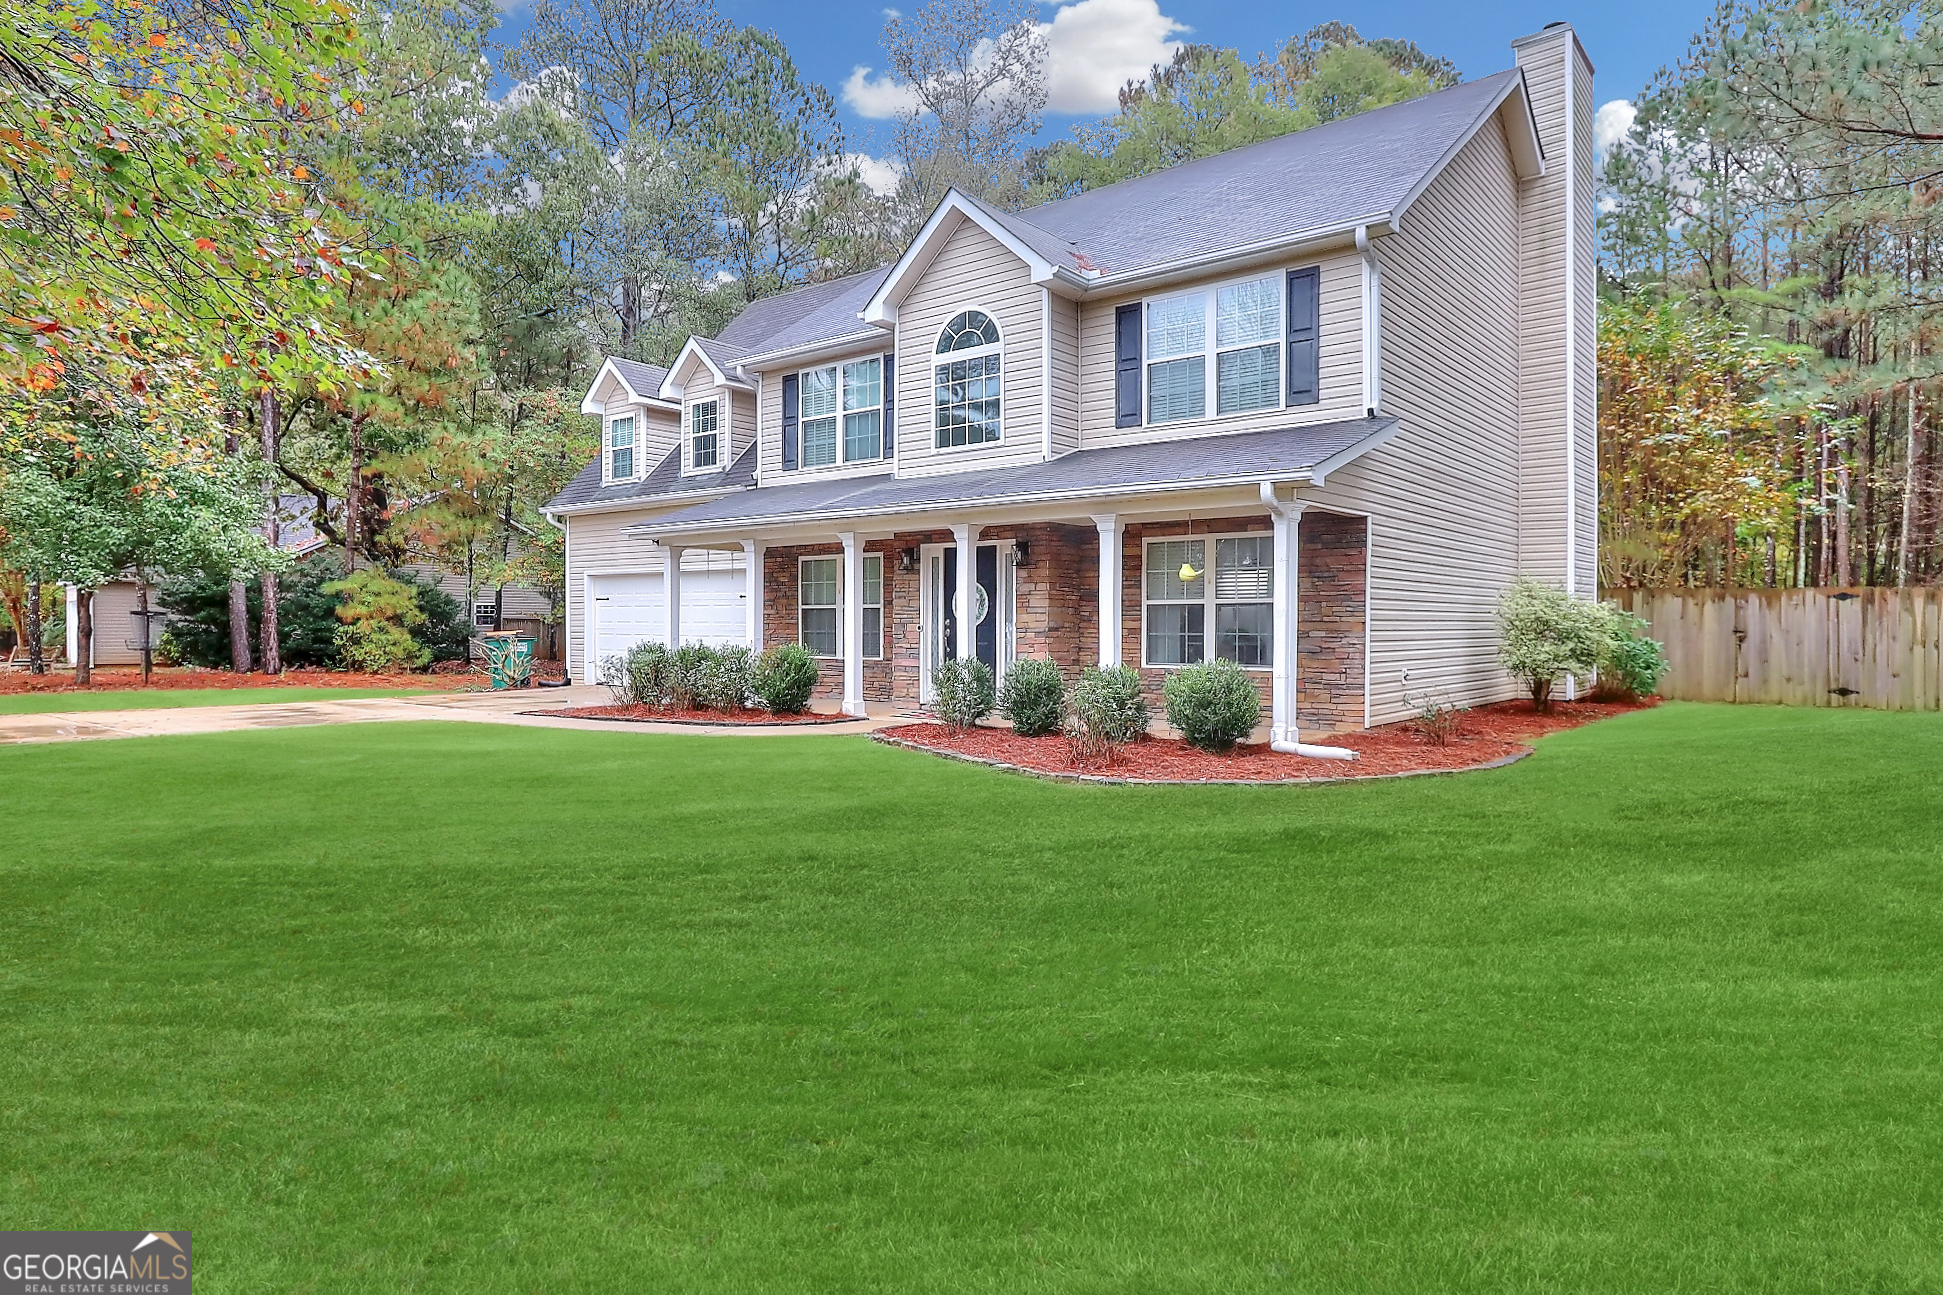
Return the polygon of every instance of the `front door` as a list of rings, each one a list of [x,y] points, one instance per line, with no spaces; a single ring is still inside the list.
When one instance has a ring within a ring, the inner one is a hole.
[[[979,545],[976,549],[975,564],[977,585],[972,594],[973,634],[974,656],[998,674],[998,554],[996,545]],[[942,549],[943,571],[942,660],[956,660],[958,643],[957,608],[958,567],[955,545]]]

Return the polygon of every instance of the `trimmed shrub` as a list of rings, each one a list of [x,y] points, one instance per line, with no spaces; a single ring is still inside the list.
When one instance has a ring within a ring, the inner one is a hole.
[[[704,672],[703,688],[700,700],[706,708],[726,711],[739,710],[746,706],[750,693],[756,658],[748,647],[737,645],[712,650],[710,659]]]
[[[819,677],[818,665],[813,655],[800,644],[791,643],[765,650],[755,663],[749,687],[771,712],[779,714],[797,714],[806,710]]]
[[[1024,736],[1041,736],[1058,731],[1063,717],[1065,702],[1065,682],[1057,666],[1049,660],[1023,659],[1015,662],[1007,673],[999,693],[999,708],[1012,724],[1014,731]]]
[[[1501,664],[1524,683],[1538,709],[1549,710],[1552,689],[1558,677],[1567,674],[1590,676],[1597,669],[1611,637],[1611,608],[1571,596],[1558,587],[1521,575],[1500,599],[1498,614]]]
[[[363,673],[386,674],[419,669],[430,660],[430,652],[417,642],[403,626],[381,619],[367,619],[345,623],[338,627],[335,637],[338,658],[346,669]]]
[[[1227,752],[1247,737],[1260,720],[1262,703],[1253,681],[1236,663],[1223,659],[1185,667],[1168,675],[1162,692],[1168,722],[1179,731],[1190,745],[1216,752]]]
[[[1140,738],[1147,730],[1151,716],[1138,671],[1125,665],[1108,669],[1090,668],[1084,670],[1068,696],[1064,727],[1073,761],[1078,764],[1110,763],[1117,748]]]
[[[1647,621],[1608,603],[1607,637],[1599,661],[1599,691],[1631,699],[1653,694],[1669,668],[1662,644],[1646,636]]]
[[[955,729],[969,729],[990,713],[997,702],[992,672],[982,661],[970,659],[945,662],[934,671],[932,681],[936,696],[934,707],[941,720]]]
[[[665,702],[671,654],[666,645],[656,642],[641,642],[631,648],[624,658],[608,658],[620,662],[619,679],[621,699],[626,702],[660,708]]]
[[[697,643],[685,643],[670,652],[664,686],[664,694],[670,706],[678,710],[692,710],[698,708],[707,690],[715,654],[709,646]]]

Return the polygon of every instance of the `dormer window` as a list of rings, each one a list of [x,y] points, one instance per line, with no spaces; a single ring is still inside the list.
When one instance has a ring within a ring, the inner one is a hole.
[[[689,411],[689,465],[692,472],[719,468],[721,455],[720,438],[720,400],[707,400],[691,405]]]
[[[611,420],[609,424],[609,479],[615,481],[625,480],[633,477],[636,440],[634,417],[624,417]]]
[[[934,406],[935,446],[940,449],[996,442],[1001,438],[1001,371],[1000,334],[994,321],[982,311],[965,311],[954,317],[940,333],[936,351],[941,360],[935,365]]]

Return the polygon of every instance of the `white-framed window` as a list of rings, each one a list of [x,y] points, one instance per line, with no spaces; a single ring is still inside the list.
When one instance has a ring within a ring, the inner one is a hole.
[[[1150,540],[1144,546],[1143,595],[1143,658],[1145,665],[1159,667],[1198,664],[1212,657],[1229,660],[1247,668],[1270,668],[1273,660],[1273,536],[1262,532],[1237,535],[1181,537]]]
[[[863,658],[871,660],[881,660],[885,654],[885,636],[883,558],[882,554],[866,554],[863,558],[862,624]]]
[[[635,418],[629,416],[610,420],[608,438],[609,479],[617,482],[633,477],[636,448]]]
[[[1211,409],[1219,417],[1283,405],[1283,276],[1277,273],[1147,301],[1146,306],[1146,363],[1147,423],[1154,424],[1206,417]]]
[[[691,471],[719,470],[721,454],[720,402],[718,398],[697,402],[689,407],[689,466]]]
[[[475,628],[494,629],[498,627],[498,617],[496,604],[492,602],[482,602],[474,604],[473,621]]]
[[[952,448],[995,442],[1001,439],[1001,338],[995,322],[984,312],[973,310],[959,313],[942,329],[936,348],[937,361],[934,368],[934,420],[936,448]]]
[[[799,560],[799,642],[815,656],[832,658],[840,656],[840,557],[806,557]]]
[[[799,375],[801,465],[806,468],[824,467],[880,459],[883,453],[883,358],[875,357],[803,371]]]

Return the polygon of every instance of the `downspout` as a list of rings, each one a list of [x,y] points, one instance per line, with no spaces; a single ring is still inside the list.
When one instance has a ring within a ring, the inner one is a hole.
[[[1291,509],[1276,497],[1274,483],[1264,480],[1260,485],[1260,499],[1285,530],[1288,540],[1289,559],[1292,565],[1296,560],[1296,538],[1299,533],[1299,510]],[[1350,749],[1271,738],[1270,744],[1272,751],[1319,759],[1353,761],[1359,757]],[[1294,604],[1294,572],[1289,572],[1287,581],[1290,616],[1275,627],[1278,641],[1289,635],[1291,625],[1299,614]],[[1286,660],[1292,671],[1298,669],[1295,642],[1291,639],[1286,644]],[[1291,678],[1289,703],[1293,704],[1294,683]],[[1289,733],[1297,730],[1290,714]]]
[[[1363,381],[1363,403],[1368,417],[1376,417],[1381,406],[1381,266],[1375,254],[1366,224],[1356,229],[1355,244],[1362,261]]]

